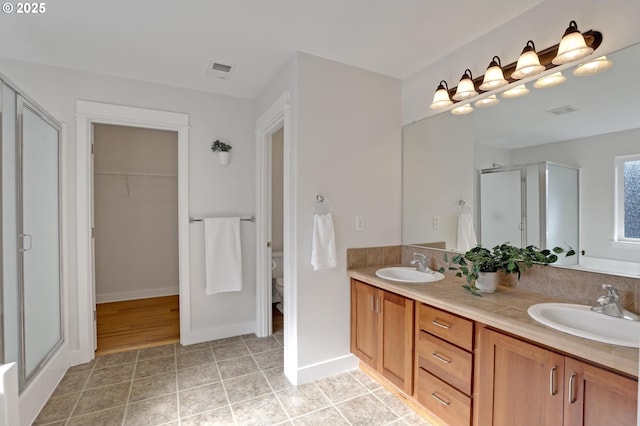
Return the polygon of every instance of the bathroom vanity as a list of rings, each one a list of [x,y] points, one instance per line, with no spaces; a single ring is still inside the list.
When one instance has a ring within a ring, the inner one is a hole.
[[[569,335],[540,325],[528,316],[527,308],[536,303],[553,301],[550,297],[502,286],[497,293],[476,297],[462,289],[463,279],[450,277],[438,282],[425,284],[407,284],[381,279],[375,275],[376,266],[348,270],[351,281],[351,351],[361,359],[361,366],[437,424],[486,426],[524,424],[565,425],[600,424],[636,425],[638,390],[638,349],[600,343]]]

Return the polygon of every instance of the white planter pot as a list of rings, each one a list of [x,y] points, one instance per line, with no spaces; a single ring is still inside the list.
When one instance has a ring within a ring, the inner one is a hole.
[[[227,165],[229,162],[231,153],[227,151],[220,151],[219,153],[218,151],[218,156],[219,164],[222,165]]]
[[[494,293],[497,288],[499,280],[498,272],[478,272],[478,278],[475,283],[475,287],[482,293]]]

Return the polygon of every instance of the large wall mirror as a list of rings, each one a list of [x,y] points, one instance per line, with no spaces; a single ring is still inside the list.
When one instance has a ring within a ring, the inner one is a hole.
[[[403,130],[403,244],[418,245],[444,241],[448,250],[456,250],[458,213],[461,200],[472,212],[479,242],[485,246],[479,213],[482,198],[480,184],[481,169],[507,170],[519,165],[556,164],[579,170],[578,209],[575,220],[578,227],[578,240],[570,244],[581,253],[577,259],[581,267],[609,272],[640,276],[640,248],[637,244],[616,242],[616,158],[640,154],[640,81],[640,45],[634,45],[606,56],[613,62],[613,67],[605,72],[587,77],[574,76],[571,69],[562,70],[567,79],[565,83],[555,87],[540,89],[533,88],[533,82],[527,84],[530,94],[516,99],[505,99],[498,95],[499,104],[488,108],[477,108],[467,116],[456,116],[445,112],[405,126]],[[494,198],[513,199],[520,196],[517,190],[503,189],[493,191]],[[549,180],[547,189],[557,187]],[[536,226],[531,222],[529,230]]]

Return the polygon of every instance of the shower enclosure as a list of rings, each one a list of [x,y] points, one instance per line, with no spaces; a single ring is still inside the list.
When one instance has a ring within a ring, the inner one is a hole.
[[[62,312],[60,220],[60,181],[59,177],[61,125],[0,74],[0,138],[2,159],[1,260],[0,264],[2,281],[0,296],[2,311],[0,329],[0,355],[2,363],[17,362],[20,390],[24,389],[38,373],[64,341]]]
[[[484,169],[479,172],[478,186],[480,205],[479,209],[478,232],[479,240],[482,245],[489,248],[506,242],[523,247],[534,245],[540,248],[552,248],[557,246],[578,249],[579,235],[579,169],[550,162],[541,162],[532,164]],[[556,264],[576,264],[579,256],[565,257],[561,256]]]

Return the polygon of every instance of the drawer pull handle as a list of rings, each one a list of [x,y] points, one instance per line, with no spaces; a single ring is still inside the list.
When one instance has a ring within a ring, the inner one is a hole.
[[[557,367],[555,366],[551,368],[550,373],[549,382],[550,380],[550,387],[549,391],[551,396],[552,396],[556,395],[557,391],[555,383],[555,375]]]
[[[453,361],[449,359],[436,352],[435,351],[432,355],[432,357],[433,357],[440,361],[444,363],[449,364]]]
[[[572,373],[569,378],[569,397],[568,399],[570,404],[571,404],[575,403],[576,399],[574,395],[574,386],[576,377],[576,373]]]
[[[432,324],[445,329],[450,329],[451,327],[451,325],[447,323],[441,321],[437,319],[436,319],[432,321]]]
[[[445,400],[438,396],[436,392],[433,392],[431,395],[434,399],[443,405],[448,406],[450,405],[450,402]]]

